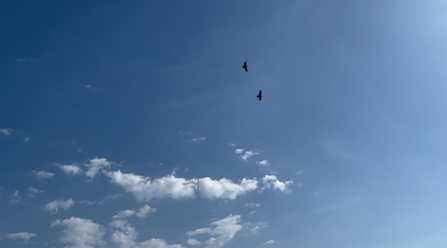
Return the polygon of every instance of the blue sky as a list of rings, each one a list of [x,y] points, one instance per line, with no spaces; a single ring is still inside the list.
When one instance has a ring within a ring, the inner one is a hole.
[[[101,247],[164,248],[215,247],[391,248],[444,247],[447,242],[446,192],[447,86],[447,4],[443,1],[197,1],[85,1],[66,2],[25,1],[3,1],[0,5],[1,54],[0,61],[0,247]],[[258,101],[255,95],[261,88],[264,100]],[[248,62],[248,73],[241,68],[244,61]]]

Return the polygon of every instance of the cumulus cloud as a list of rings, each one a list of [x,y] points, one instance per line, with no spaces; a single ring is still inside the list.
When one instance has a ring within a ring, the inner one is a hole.
[[[228,242],[233,239],[236,233],[242,229],[242,226],[239,224],[241,215],[229,215],[229,216],[220,220],[212,222],[211,225],[216,226],[213,228],[204,228],[196,229],[195,231],[191,231],[186,233],[189,237],[199,234],[209,234],[211,237],[207,240],[202,242],[195,239],[190,239],[186,242],[191,245],[205,245],[206,248],[221,247]]]
[[[264,245],[268,245],[273,244],[276,242],[273,240],[269,240],[264,243],[262,244]]]
[[[258,207],[261,205],[258,203],[248,203],[244,205],[248,207],[251,208]]]
[[[258,184],[257,180],[254,180],[243,178],[240,184],[236,184],[229,180],[225,178],[218,180],[213,180],[209,177],[205,177],[198,180],[198,189],[202,196],[209,199],[217,198],[228,199],[234,200],[237,196],[256,189]]]
[[[11,136],[13,131],[13,129],[7,128],[3,128],[5,129],[0,129],[0,135],[9,136]]]
[[[19,191],[15,191],[14,196],[15,199],[11,200],[10,202],[11,204],[18,203],[21,199],[21,195],[20,197]]]
[[[198,137],[200,138],[194,138],[190,140],[193,142],[201,142],[205,141],[206,137]]]
[[[87,171],[85,173],[87,177],[90,177],[90,179],[94,179],[97,173],[101,170],[105,168],[109,168],[110,167],[112,163],[105,158],[96,158],[90,160],[89,162],[84,164],[85,167],[87,167]]]
[[[207,177],[199,179],[188,179],[175,177],[174,175],[170,175],[152,180],[150,177],[146,177],[129,173],[122,173],[120,170],[112,172],[104,172],[111,180],[111,182],[119,185],[127,191],[132,193],[139,201],[149,201],[154,198],[169,198],[178,199],[191,198],[195,197],[195,192],[197,189],[204,198],[212,199],[214,198],[235,200],[234,199],[238,196],[257,189],[258,181],[255,179],[242,179],[239,184],[235,183],[225,178],[218,180],[212,180],[211,178]]]
[[[237,154],[239,154],[241,159],[245,161],[249,158],[255,155],[259,154],[259,153],[252,151],[245,151],[245,149],[242,149],[238,148],[240,149],[236,149],[233,151]]]
[[[111,238],[113,242],[122,248],[136,248],[136,245],[135,240],[138,234],[135,229],[135,228],[130,225],[127,221],[123,220],[115,220],[110,223],[111,228],[112,227],[117,229],[119,229],[114,231]]]
[[[249,215],[254,215],[256,211],[252,211],[247,214]]]
[[[51,227],[57,226],[61,226],[65,227],[63,234],[60,240],[63,243],[71,245],[70,247],[75,248],[91,248],[104,245],[107,243],[103,239],[105,232],[104,227],[100,225],[93,222],[92,220],[73,217],[69,219],[61,220],[59,219],[51,223]]]
[[[266,166],[266,167],[270,165],[268,161],[269,160],[263,160],[261,161],[256,161],[257,164],[264,166]]]
[[[29,174],[34,176],[38,179],[40,180],[41,179],[48,178],[52,178],[55,174],[51,172],[41,171],[36,171],[34,170],[29,173]]]
[[[274,175],[265,175],[262,179],[262,181],[264,185],[261,189],[261,191],[267,188],[270,188],[278,190],[282,192],[288,192],[292,191],[287,187],[292,184],[293,184],[293,181],[292,180],[284,182],[279,181]]]
[[[56,165],[63,170],[66,175],[75,175],[82,174],[83,172],[83,170],[78,166],[74,164],[70,165],[64,165],[56,163],[55,165]]]
[[[34,233],[24,232],[19,232],[17,233],[11,233],[6,235],[6,236],[8,239],[12,239],[17,240],[15,239],[20,239],[26,242],[27,242],[32,238],[38,236]]]
[[[60,200],[54,200],[54,201],[49,203],[45,205],[44,209],[45,209],[51,212],[52,213],[57,213],[59,208],[68,209],[74,204],[74,202],[70,197],[70,199],[66,201]]]
[[[168,197],[174,199],[191,198],[195,195],[194,189],[196,188],[196,180],[187,180],[183,178],[178,178],[173,175],[169,175],[164,177],[153,180],[148,177],[137,175],[130,173],[122,173],[120,170],[112,172],[104,172],[111,180],[114,183],[119,185],[129,192],[133,193],[136,198],[140,201],[144,200],[149,201],[154,198],[164,198]]]
[[[30,141],[30,138],[26,136],[24,139],[24,143],[26,143]]]

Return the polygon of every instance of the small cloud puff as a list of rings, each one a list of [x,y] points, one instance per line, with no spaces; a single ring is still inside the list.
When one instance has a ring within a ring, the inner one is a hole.
[[[269,240],[264,243],[262,244],[264,245],[268,245],[273,244],[276,242],[273,240]]]
[[[44,209],[45,209],[51,212],[52,213],[56,213],[58,212],[58,208],[69,209],[74,203],[74,202],[70,197],[70,199],[66,201],[60,200],[54,200],[54,201],[49,203],[45,205]]]
[[[5,129],[0,129],[0,135],[9,136],[11,136],[13,131],[13,129],[7,128],[3,128]]]
[[[293,184],[293,181],[292,180],[284,182],[279,181],[274,175],[265,175],[262,179],[262,181],[264,185],[261,189],[260,191],[261,191],[267,188],[271,188],[279,190],[282,192],[288,192],[292,191],[287,187],[292,184]]]
[[[270,165],[268,161],[269,160],[263,160],[261,161],[256,161],[257,164],[264,166],[266,166],[266,167]]]
[[[44,193],[45,191],[46,190],[41,190],[31,187],[29,187],[28,190],[29,193],[33,194]]]
[[[234,150],[235,153],[240,155],[240,158],[245,161],[249,158],[255,155],[259,154],[259,153],[252,151],[245,151],[245,149],[241,149],[239,148]]]
[[[113,219],[121,219],[135,215],[136,216],[139,218],[144,218],[151,213],[153,213],[157,211],[157,209],[156,208],[152,208],[148,205],[145,205],[137,211],[133,210],[129,210],[119,211],[118,214],[113,216]]]
[[[34,176],[38,179],[51,178],[55,175],[55,173],[43,171],[36,171],[34,170],[30,172],[29,175],[33,175]]]
[[[55,165],[62,169],[66,175],[78,175],[83,173],[83,170],[78,166],[74,164],[70,165],[64,165],[56,163],[55,164]]]

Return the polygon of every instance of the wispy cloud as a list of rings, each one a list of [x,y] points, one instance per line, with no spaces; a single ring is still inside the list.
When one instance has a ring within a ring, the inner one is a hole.
[[[38,179],[40,180],[41,179],[48,178],[52,178],[55,174],[51,172],[41,171],[36,171],[34,170],[30,172],[29,175],[33,175],[34,176]]]
[[[186,233],[189,237],[194,236],[200,234],[207,234],[211,236],[208,240],[201,241],[194,239],[188,239],[187,243],[193,246],[204,245],[207,247],[221,247],[234,238],[235,234],[242,229],[242,226],[239,224],[241,216],[239,215],[230,215],[229,216],[220,220],[212,222],[211,225],[216,226],[213,228],[200,228]]]
[[[5,129],[0,129],[0,135],[9,136],[11,136],[13,131],[15,130],[8,128],[3,128]]]
[[[31,187],[30,188],[29,186],[28,191],[30,194],[35,194],[44,193],[45,191],[46,190],[41,190]]]
[[[205,141],[206,137],[201,137],[197,138],[194,138],[189,141],[196,142],[201,142]]]
[[[24,232],[20,232],[16,233],[11,233],[6,235],[7,238],[10,239],[17,240],[15,239],[20,239],[26,242],[27,242],[32,238],[38,236],[34,233]]]
[[[251,234],[255,234],[262,228],[268,227],[269,226],[265,223],[260,222],[256,223],[254,223],[248,222],[244,224],[244,227],[249,230]]]
[[[119,211],[118,214],[113,216],[113,219],[121,219],[136,215],[138,218],[144,218],[150,214],[156,212],[157,210],[156,208],[152,208],[148,205],[146,205],[144,206],[138,210],[127,210]]]
[[[244,205],[248,207],[250,208],[253,208],[261,206],[260,205],[260,203],[248,203]]]
[[[89,219],[84,219],[73,217],[69,219],[61,220],[59,219],[51,223],[51,227],[60,226],[66,227],[64,231],[63,230],[63,235],[60,240],[62,243],[71,245],[70,247],[90,248],[105,245],[106,243],[103,239],[105,232],[105,228]]]
[[[15,191],[14,194],[14,198],[16,198],[12,200],[8,203],[14,204],[20,202],[21,198],[20,193],[19,195],[19,191]]]
[[[44,209],[45,209],[51,212],[52,213],[57,213],[59,208],[68,209],[74,204],[74,201],[71,199],[70,199],[66,201],[60,200],[54,200],[54,201],[49,203],[45,205]]]

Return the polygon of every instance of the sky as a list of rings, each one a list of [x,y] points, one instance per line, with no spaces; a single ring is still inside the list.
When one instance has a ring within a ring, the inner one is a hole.
[[[0,247],[23,247],[200,248],[266,247],[299,248],[444,248],[447,241],[447,184],[446,176],[447,104],[447,3],[443,1],[390,0],[362,1],[345,0],[219,1],[53,1],[7,0],[0,3],[0,211]],[[264,94],[261,102],[255,97],[260,89]],[[248,64],[248,73],[242,67],[245,60]]]

